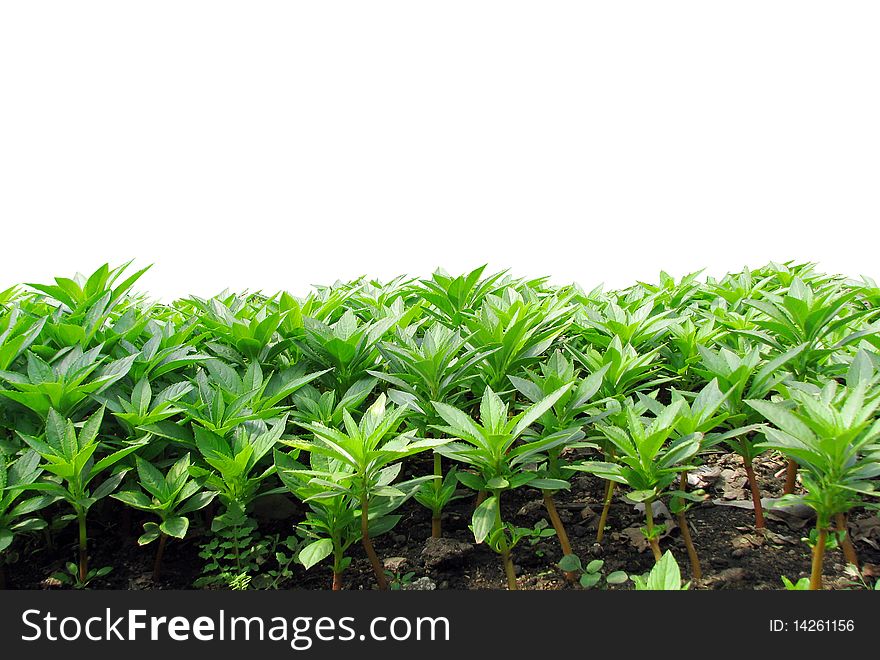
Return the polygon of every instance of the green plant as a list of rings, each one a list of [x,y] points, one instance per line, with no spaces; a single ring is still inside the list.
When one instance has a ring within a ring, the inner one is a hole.
[[[773,347],[781,353],[796,347],[803,347],[792,363],[795,377],[803,381],[817,374],[836,347],[837,342],[847,344],[856,333],[849,326],[855,321],[868,315],[875,315],[875,311],[865,308],[853,309],[850,304],[859,293],[855,290],[847,290],[838,282],[812,282],[809,286],[801,277],[795,276],[790,282],[784,294],[765,292],[760,300],[746,300],[746,304],[761,311],[764,316],[757,317],[754,322],[758,329],[738,331]],[[796,464],[790,460],[786,478],[785,493],[790,494],[795,490]]]
[[[610,365],[605,365],[582,380],[577,380],[574,364],[565,358],[561,351],[556,351],[549,359],[539,365],[540,374],[528,369],[529,380],[509,375],[510,382],[530,403],[535,404],[565,385],[572,385],[556,402],[539,417],[536,423],[541,426],[541,431],[528,436],[551,436],[558,433],[570,433],[570,442],[550,448],[546,452],[547,461],[538,467],[541,477],[566,484],[573,473],[561,459],[562,451],[596,446],[592,444],[580,442],[583,434],[578,430],[587,423],[594,423],[605,416],[592,401]],[[544,503],[560,543],[563,556],[572,554],[569,538],[557,510],[553,494],[555,488],[542,488]]]
[[[236,428],[230,436],[224,436],[194,425],[195,444],[203,461],[212,469],[193,464],[187,469],[200,485],[216,492],[225,510],[212,520],[211,531],[217,537],[207,542],[200,556],[208,560],[205,569],[207,575],[199,584],[226,582],[232,577],[248,574],[258,569],[268,551],[258,544],[257,523],[247,515],[248,506],[258,497],[280,492],[284,488],[263,488],[265,481],[275,473],[275,464],[262,461],[276,446],[286,426],[287,418],[286,414],[269,427],[261,420],[246,422]],[[229,566],[230,559],[234,567]]]
[[[743,402],[747,399],[763,399],[773,391],[782,388],[782,383],[791,376],[783,369],[804,350],[804,345],[798,345],[765,361],[759,346],[748,346],[746,350],[737,352],[725,347],[715,351],[702,346],[697,347],[703,364],[694,370],[709,380],[717,382],[725,394],[724,403],[728,423],[735,427],[720,435],[713,436],[711,444],[724,443],[741,456],[747,477],[755,513],[755,525],[757,529],[765,529],[765,523],[760,489],[753,468],[753,461],[763,450],[758,447],[754,432],[761,428],[756,422],[763,421]]]
[[[194,581],[194,587],[218,586],[236,590],[245,590],[249,588],[254,577],[261,572],[270,555],[268,544],[259,535],[256,521],[246,515],[244,508],[234,501],[227,506],[224,512],[213,519],[211,527],[212,534],[202,545],[198,556],[205,561],[201,576]]]
[[[85,422],[78,434],[73,422],[65,419],[53,409],[49,410],[44,440],[31,436],[22,436],[26,443],[46,461],[40,467],[55,478],[24,484],[20,488],[35,490],[65,501],[71,506],[78,524],[79,554],[78,577],[79,583],[85,583],[89,577],[87,545],[87,515],[92,506],[98,501],[109,495],[118,487],[129,468],[125,467],[117,469],[94,488],[90,487],[95,479],[130,454],[144,445],[144,440],[133,442],[95,461],[95,456],[100,446],[99,433],[104,414],[103,406]]]
[[[572,387],[570,382],[508,420],[508,405],[489,387],[485,389],[480,406],[480,423],[475,422],[465,413],[445,403],[433,402],[434,409],[448,425],[435,427],[440,431],[460,440],[438,447],[436,451],[446,457],[470,466],[475,472],[458,472],[459,481],[472,489],[490,495],[475,509],[472,524],[477,543],[487,541],[501,556],[510,589],[516,589],[516,582],[509,551],[518,539],[514,530],[502,522],[499,503],[503,492],[528,485],[541,489],[569,488],[568,482],[555,479],[542,478],[536,471],[527,469],[528,463],[536,461],[552,448],[568,443],[577,432],[569,430],[515,445],[528,428],[561,398]]]
[[[51,577],[63,584],[65,584],[79,590],[88,588],[93,581],[109,574],[112,570],[112,566],[105,566],[98,569],[89,569],[87,573],[83,576],[80,566],[73,562],[66,562],[64,570],[54,572]]]
[[[779,450],[799,464],[803,470],[802,477],[805,491],[803,495],[786,495],[781,502],[806,504],[817,513],[817,521],[811,541],[813,557],[810,584],[812,590],[820,589],[822,585],[822,566],[831,523],[838,516],[842,534],[846,535],[845,515],[866,496],[876,492],[872,480],[880,474],[880,420],[874,420],[874,413],[880,405],[880,393],[866,394],[866,382],[852,373],[851,385],[842,387],[830,380],[821,390],[791,389],[791,408],[781,403],[750,400],[746,402],[773,424],[764,430],[766,439],[761,447]]]
[[[688,590],[691,583],[682,583],[679,566],[671,552],[667,550],[647,575],[640,576],[630,575],[636,590]]]
[[[810,590],[810,578],[805,577],[800,579],[794,583],[788,578],[786,576],[782,576],[781,578],[786,590],[790,591],[801,590]]]
[[[399,590],[411,584],[415,575],[415,571],[409,571],[404,573],[387,570],[385,572],[390,590]]]
[[[415,329],[398,329],[394,342],[380,343],[380,351],[387,362],[389,373],[369,370],[371,375],[395,386],[400,390],[389,392],[390,397],[404,397],[416,407],[415,418],[420,434],[426,437],[430,426],[440,421],[433,409],[431,401],[443,401],[452,405],[463,396],[471,380],[477,376],[476,365],[501,347],[478,350],[467,345],[467,338],[439,323],[429,327],[419,341],[414,334]],[[439,538],[442,532],[441,522],[443,510],[455,496],[454,479],[444,478],[440,454],[434,453],[434,480],[423,485],[416,499],[432,512],[432,537]]]
[[[187,453],[173,464],[164,475],[150,463],[136,456],[137,471],[141,490],[125,490],[115,493],[112,497],[133,508],[155,514],[159,519],[159,523],[151,521],[144,523],[144,533],[138,539],[138,545],[146,545],[158,539],[158,546],[153,567],[153,580],[159,580],[161,571],[161,562],[168,537],[184,539],[190,524],[186,514],[200,510],[207,506],[216,496],[216,492],[202,491],[198,483],[190,478],[190,454]]]
[[[662,558],[658,540],[664,529],[654,524],[653,503],[674,483],[680,474],[694,467],[686,462],[700,451],[701,433],[693,433],[672,439],[684,404],[681,399],[665,407],[655,418],[646,421],[629,405],[625,412],[625,428],[608,424],[599,424],[598,429],[616,448],[615,462],[586,461],[571,468],[598,475],[610,481],[627,485],[631,490],[627,495],[630,500],[644,504],[646,525],[643,531],[657,562]]]
[[[403,497],[407,495],[400,487],[391,485],[401,472],[401,459],[444,444],[444,439],[417,439],[407,432],[396,434],[408,410],[401,407],[386,409],[386,398],[381,394],[357,424],[346,410],[343,415],[345,432],[319,424],[301,424],[314,435],[314,440],[292,440],[285,443],[299,450],[322,455],[339,464],[347,466],[347,471],[314,471],[313,484],[325,486],[326,496],[350,494],[360,510],[361,522],[361,541],[373,568],[379,589],[387,589],[384,570],[371,542],[369,524],[371,500],[377,497]],[[409,485],[420,483],[423,479],[410,480]]]
[[[103,346],[99,345],[87,351],[78,346],[59,352],[57,359],[50,363],[29,350],[25,355],[27,365],[25,373],[6,371],[0,372],[0,380],[6,381],[12,389],[0,391],[0,395],[20,404],[34,412],[41,420],[46,420],[52,408],[65,417],[71,416],[83,404],[91,401],[91,397],[98,395],[127,374],[136,356],[131,355],[105,363],[106,357],[100,354]]]
[[[589,589],[594,587],[601,583],[603,577],[602,572],[604,565],[604,560],[592,560],[585,566],[583,566],[579,557],[574,554],[570,554],[563,557],[559,564],[560,569],[566,572],[580,573],[578,580],[579,584],[585,589]],[[625,582],[630,578],[625,571],[614,571],[605,577],[605,582],[610,585],[617,585]]]
[[[33,515],[53,501],[51,496],[38,496],[22,499],[23,488],[32,484],[41,476],[40,457],[36,451],[29,450],[15,460],[9,461],[6,455],[0,451],[0,589],[5,588],[5,566],[8,562],[8,552],[17,534],[42,530],[47,526],[46,521]]]

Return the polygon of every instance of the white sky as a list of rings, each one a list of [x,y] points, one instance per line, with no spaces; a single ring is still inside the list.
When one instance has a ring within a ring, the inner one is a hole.
[[[155,296],[210,295],[225,287],[304,292],[307,285],[360,275],[427,274],[439,265],[454,273],[484,262],[526,276],[550,274],[554,280],[616,286],[654,277],[661,268],[678,275],[706,266],[714,274],[775,259],[817,260],[826,270],[879,277],[880,204],[880,2],[747,1],[735,2],[413,2],[97,2],[81,1],[0,4],[0,289],[18,281],[41,281],[131,259],[156,265],[141,283]]]

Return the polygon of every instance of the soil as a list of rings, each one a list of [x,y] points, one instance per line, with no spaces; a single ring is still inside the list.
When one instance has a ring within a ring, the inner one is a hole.
[[[782,574],[795,581],[810,574],[810,551],[802,540],[812,524],[808,517],[768,515],[766,534],[756,534],[740,458],[730,453],[711,456],[697,474],[706,476],[707,500],[694,506],[687,515],[703,570],[703,580],[691,588],[764,590],[782,588]],[[431,534],[430,515],[412,500],[399,511],[403,517],[395,529],[375,540],[376,549],[406,588],[471,589],[502,589],[507,583],[499,557],[484,545],[475,545],[468,526],[474,503],[469,497],[453,502],[443,516],[444,541],[426,541]],[[155,544],[140,548],[136,542],[142,521],[115,501],[106,500],[90,521],[91,567],[114,566],[110,575],[92,581],[91,589],[190,589],[203,564],[197,553],[205,534],[195,520],[187,540],[167,543],[162,577],[156,584],[151,577]],[[604,559],[603,574],[621,570],[631,574],[646,573],[654,561],[638,530],[644,523],[644,514],[618,494],[613,500],[603,543],[594,542],[605,483],[589,474],[574,477],[571,491],[556,493],[557,508],[569,534],[573,550],[584,561]],[[71,525],[55,534],[53,549],[46,547],[44,538],[32,539],[19,546],[19,561],[7,567],[9,588],[34,589],[61,588],[49,577],[75,558],[75,528]],[[568,584],[555,564],[562,557],[556,537],[549,537],[532,544],[526,539],[512,551],[520,588],[545,590],[582,588]],[[851,518],[851,529],[857,529],[855,547],[868,573],[880,566],[880,525],[875,514],[858,510]],[[529,488],[504,495],[503,518],[525,528],[548,519],[539,493]],[[780,458],[769,454],[756,460],[754,467],[765,497],[779,496],[784,465]],[[344,589],[374,589],[375,585],[370,566],[359,544],[351,547],[352,564],[343,577]],[[284,589],[330,589],[331,573],[325,564],[308,571],[295,565],[293,577],[279,584]],[[844,573],[845,561],[839,548],[827,552],[824,569],[825,589],[864,588]],[[690,567],[680,532],[671,520],[660,548],[673,550],[685,579],[690,579]],[[295,513],[284,520],[261,518],[260,530],[267,534],[289,535],[301,516]],[[610,589],[632,589],[632,581],[619,585],[603,585]],[[662,507],[654,511],[661,523],[667,513]],[[294,504],[290,511],[302,510]]]

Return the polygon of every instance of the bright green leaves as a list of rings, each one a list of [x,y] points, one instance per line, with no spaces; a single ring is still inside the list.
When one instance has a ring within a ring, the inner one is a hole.
[[[631,405],[626,410],[624,427],[609,425],[599,425],[598,429],[614,449],[615,463],[587,462],[571,467],[575,469],[593,473],[609,480],[628,485],[634,492],[629,496],[637,501],[648,501],[657,497],[674,482],[676,475],[692,467],[686,462],[700,451],[701,433],[692,433],[674,438],[684,404],[682,399],[670,405],[663,407],[655,418],[642,418]]]
[[[759,446],[780,451],[801,464],[806,495],[788,497],[800,501],[815,509],[824,525],[837,513],[844,513],[861,501],[862,494],[875,492],[873,481],[880,473],[880,421],[874,418],[880,403],[880,393],[875,389],[868,391],[869,380],[854,379],[855,387],[842,387],[830,380],[821,390],[813,388],[794,388],[790,390],[791,401],[786,404],[760,400],[745,401],[772,424],[764,430],[766,440]]]
[[[264,467],[260,467],[261,460],[278,444],[286,426],[287,416],[285,415],[270,427],[260,420],[237,426],[231,435],[223,436],[198,426],[194,426],[196,447],[203,460],[214,472],[198,466],[189,466],[189,473],[210,489],[217,491],[227,507],[232,501],[244,508],[262,493],[260,489],[263,481],[274,473],[274,465],[270,463]]]
[[[636,590],[685,590],[689,588],[689,584],[682,584],[680,570],[671,551],[666,551],[660,559],[646,576],[630,576],[634,583]]]
[[[304,568],[309,569],[322,561],[328,557],[333,553],[333,541],[327,537],[313,541],[301,550],[298,557]]]
[[[397,434],[407,412],[404,408],[386,408],[386,398],[381,394],[357,423],[347,410],[343,412],[344,432],[321,424],[300,424],[314,435],[314,440],[291,440],[284,443],[311,455],[311,470],[298,468],[280,454],[275,455],[285,486],[309,499],[330,500],[328,507],[313,507],[311,528],[322,531],[321,538],[330,536],[334,549],[334,572],[341,565],[342,554],[354,531],[353,522],[349,517],[340,523],[339,508],[348,514],[355,504],[360,511],[361,524],[360,538],[371,560],[380,589],[385,587],[384,572],[372,546],[370,536],[385,532],[398,521],[388,513],[414,494],[419,485],[431,477],[412,479],[402,483],[394,483],[401,470],[400,459],[443,445],[446,440],[432,439],[417,439],[408,432]]]
[[[53,501],[51,496],[40,495],[35,497],[25,497],[26,488],[35,482],[41,476],[40,457],[35,450],[29,450],[10,463],[4,453],[0,452],[0,553],[11,545],[16,534],[26,532],[37,531],[46,527],[46,521],[32,515]]]
[[[391,465],[408,456],[443,445],[447,441],[438,439],[417,439],[409,432],[396,434],[408,410],[401,407],[386,408],[386,398],[381,394],[357,424],[347,411],[343,411],[344,432],[321,424],[300,424],[314,435],[314,441],[300,440],[285,441],[289,446],[323,456],[329,461],[330,471],[315,476],[326,480],[328,488],[340,492],[355,492],[365,498],[382,493],[381,489],[388,487],[387,476]],[[338,471],[341,466],[346,472]]]
[[[28,408],[43,419],[47,418],[51,409],[56,409],[62,416],[70,416],[83,404],[107,389],[126,375],[135,359],[134,355],[110,361],[101,356],[101,345],[85,352],[78,346],[73,347],[51,365],[34,353],[26,353],[27,365],[26,373],[0,371],[0,380],[7,382],[12,389],[0,391],[1,395]]]
[[[172,465],[164,475],[149,462],[136,456],[138,481],[142,490],[129,490],[116,493],[112,497],[134,508],[153,513],[159,517],[160,523],[147,522],[144,526],[145,533],[139,538],[139,544],[144,545],[157,539],[162,534],[180,539],[185,537],[189,524],[185,514],[200,510],[209,504],[215,498],[216,492],[203,491],[197,482],[190,478],[190,454],[185,454]]]
[[[472,528],[476,542],[481,543],[485,541],[496,527],[500,517],[499,502],[499,498],[493,495],[486,498],[474,511],[472,518]]]
[[[480,404],[480,423],[475,422],[465,413],[442,402],[432,402],[437,413],[447,424],[436,428],[447,435],[459,439],[436,449],[439,453],[448,458],[461,462],[475,469],[480,479],[480,489],[497,490],[519,487],[538,477],[537,473],[525,470],[524,466],[529,462],[533,462],[546,451],[570,441],[577,431],[563,432],[514,445],[529,427],[548,410],[573,386],[569,383],[509,419],[507,406],[491,388],[486,388]]]
[[[120,482],[126,470],[118,470],[94,491],[90,491],[88,487],[96,477],[122,460],[143,445],[143,441],[135,442],[95,460],[95,455],[99,448],[98,435],[104,412],[102,407],[83,424],[82,430],[78,433],[73,422],[63,419],[55,410],[50,410],[44,439],[30,436],[23,436],[24,441],[44,459],[43,470],[60,478],[65,486],[50,481],[34,483],[30,487],[67,500],[78,510],[88,510],[95,501],[110,494]]]

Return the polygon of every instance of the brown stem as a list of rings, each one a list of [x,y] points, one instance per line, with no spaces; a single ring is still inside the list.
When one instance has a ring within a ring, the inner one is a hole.
[[[817,523],[817,541],[812,553],[812,561],[810,582],[809,586],[810,590],[822,590],[822,582],[823,562],[826,542],[827,530],[821,523]]]
[[[371,563],[379,589],[384,590],[388,589],[387,581],[384,572],[384,568],[375,551],[369,536],[368,505],[367,497],[362,497],[361,518],[362,545]]]
[[[435,452],[433,458],[433,466],[435,478],[434,483],[435,493],[439,495],[442,488],[443,475],[441,454]],[[442,534],[442,512],[438,510],[432,518],[432,538],[441,538]]]
[[[743,459],[744,466],[748,481],[754,507],[755,521],[755,525],[756,529],[765,529],[765,522],[761,498],[761,494],[753,468],[751,458],[744,454]]]
[[[79,537],[79,580],[84,583],[88,574],[87,534],[86,527],[86,520],[85,513],[78,513]]]
[[[843,552],[847,563],[854,565],[858,570],[859,566],[859,559],[848,530],[848,524],[846,514],[842,513],[837,513],[835,517],[836,523],[836,530],[843,533],[843,539],[841,543]]]
[[[599,520],[596,538],[596,542],[600,543],[604,536],[604,532],[613,498],[613,495],[615,487],[615,482],[607,479],[603,507]]]
[[[342,574],[334,571],[332,581],[332,591],[340,591],[342,588]]]
[[[152,579],[156,582],[159,582],[161,571],[161,564],[168,536],[164,533],[160,533],[159,542],[154,562]]]
[[[509,550],[502,550],[502,559],[507,579],[508,586],[508,590],[518,590],[518,584],[517,586],[516,576]]]
[[[684,509],[677,514],[678,523],[686,547],[691,566],[692,579],[696,582],[700,582],[702,578],[702,573],[700,561],[691,535],[689,526]],[[687,488],[687,472],[681,473],[679,489],[684,492]]]
[[[690,562],[692,577],[695,582],[701,581],[702,577],[702,573],[700,561],[690,532],[689,525],[684,512],[677,513],[677,519],[687,551]]]
[[[544,504],[558,538],[563,555],[569,555],[573,554],[568,536],[566,530],[557,510],[551,490],[542,490]],[[577,578],[574,572],[569,571],[564,573],[566,580],[573,583]]]
[[[648,541],[655,559],[655,562],[659,562],[662,557],[658,541],[653,533],[654,528],[652,500],[644,503],[645,507],[646,524],[648,535]]]
[[[794,493],[797,481],[798,465],[794,460],[788,458],[788,462],[786,466],[786,478],[783,491],[785,495]]]
[[[487,496],[487,491],[483,490],[479,490],[475,502],[474,508],[479,507],[485,500]]]

